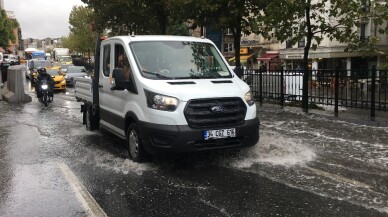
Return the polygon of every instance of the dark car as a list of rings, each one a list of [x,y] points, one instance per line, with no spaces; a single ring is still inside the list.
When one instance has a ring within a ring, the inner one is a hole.
[[[66,84],[72,86],[74,85],[74,78],[77,77],[84,77],[88,76],[87,71],[86,73],[86,68],[83,66],[69,66],[67,69],[65,77],[66,81]]]

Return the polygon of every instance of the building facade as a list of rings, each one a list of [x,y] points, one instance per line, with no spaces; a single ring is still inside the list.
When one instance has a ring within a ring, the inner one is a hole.
[[[378,39],[376,46],[380,52],[373,56],[365,57],[365,54],[360,52],[344,52],[348,45],[339,42],[335,40],[331,40],[327,37],[318,45],[316,50],[310,49],[309,54],[309,65],[311,69],[333,69],[337,66],[341,69],[353,70],[352,69],[370,70],[373,66],[377,66],[381,63],[386,61],[386,55],[388,51],[388,35],[378,33],[377,29],[374,25],[371,18],[363,17],[360,21],[360,27],[354,27],[354,30],[359,32],[360,40],[366,40],[370,37],[374,37]],[[289,42],[285,42],[280,45],[280,58],[285,64],[288,69],[293,69],[302,64],[303,56],[304,54],[305,40],[302,40],[295,44],[290,44]],[[364,0],[366,1],[361,1],[362,3],[363,10],[374,10],[374,1]],[[313,43],[317,43],[313,41]]]
[[[365,58],[365,54],[360,52],[344,52],[348,45],[325,37],[318,46],[316,50],[310,49],[309,54],[309,65],[311,69],[334,69],[337,65],[342,69],[362,69],[366,70],[388,61],[387,55],[388,53],[388,35],[378,33],[377,29],[374,25],[371,18],[365,17],[360,20],[360,27],[354,27],[359,33],[360,40],[367,39],[370,37],[374,37],[378,39],[376,46],[381,52],[371,57]],[[249,35],[243,35],[241,39],[241,49],[247,48],[249,56],[253,57],[255,61],[253,61],[255,68],[263,66],[267,69],[276,69],[280,66],[290,69],[295,69],[298,65],[302,66],[303,61],[304,49],[306,41],[302,40],[295,44],[287,42],[281,43],[275,39],[267,40],[260,35],[253,34]],[[223,32],[222,52],[226,59],[232,60],[235,55],[235,51],[233,41],[233,36],[230,30],[226,28]],[[362,10],[374,10],[375,2],[385,2],[382,0],[362,0]],[[242,65],[248,64],[244,60],[246,54],[242,54]],[[231,60],[229,64],[233,65],[234,63]]]

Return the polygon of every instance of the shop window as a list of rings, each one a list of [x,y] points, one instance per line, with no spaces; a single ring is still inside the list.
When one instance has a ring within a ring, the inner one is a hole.
[[[298,48],[304,48],[305,46],[305,38],[302,38],[302,39],[298,41]]]

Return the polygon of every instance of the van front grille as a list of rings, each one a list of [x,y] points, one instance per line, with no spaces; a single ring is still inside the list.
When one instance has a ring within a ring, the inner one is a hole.
[[[241,98],[217,98],[213,99],[197,99],[189,101],[185,109],[184,113],[189,126],[197,129],[204,128],[208,128],[225,127],[239,125],[243,123],[245,118],[247,108],[245,104]]]

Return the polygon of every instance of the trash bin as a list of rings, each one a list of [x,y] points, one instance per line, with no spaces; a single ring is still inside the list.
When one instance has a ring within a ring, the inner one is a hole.
[[[2,81],[3,83],[7,81],[7,73],[8,67],[11,65],[8,63],[4,63],[4,61],[1,65],[1,71]]]

